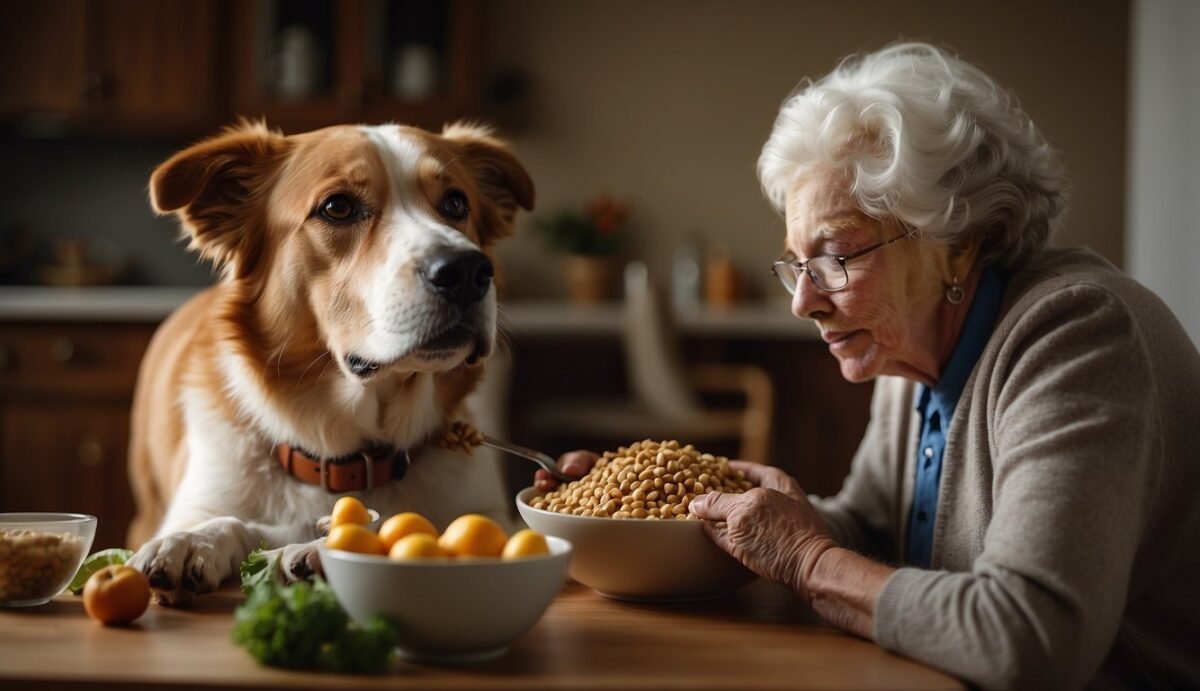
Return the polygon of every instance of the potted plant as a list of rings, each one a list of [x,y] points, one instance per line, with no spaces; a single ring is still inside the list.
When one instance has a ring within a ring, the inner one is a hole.
[[[622,245],[628,209],[624,204],[606,194],[595,198],[580,208],[563,209],[535,220],[535,227],[550,249],[563,253],[563,273],[569,300],[576,303],[593,303],[602,301],[610,297],[617,267],[614,259]]]

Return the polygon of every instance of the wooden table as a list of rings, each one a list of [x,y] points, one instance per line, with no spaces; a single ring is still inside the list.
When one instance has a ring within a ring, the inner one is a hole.
[[[540,689],[561,688],[616,689],[962,689],[959,681],[824,625],[796,598],[777,585],[759,581],[726,598],[700,603],[647,605],[608,600],[577,584],[568,584],[535,627],[519,639],[504,657],[487,663],[455,667],[399,662],[392,674],[379,677],[354,677],[311,672],[290,672],[259,666],[245,651],[231,644],[232,612],[243,598],[232,588],[203,598],[190,610],[154,606],[130,628],[105,628],[86,618],[80,599],[65,594],[45,606],[21,610],[0,610],[0,688],[181,689],[270,688]]]

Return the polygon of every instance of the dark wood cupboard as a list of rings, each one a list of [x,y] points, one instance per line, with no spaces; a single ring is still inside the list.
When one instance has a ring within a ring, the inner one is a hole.
[[[477,115],[480,107],[481,39],[479,0],[41,0],[35,3],[0,3],[0,127],[21,136],[198,137],[242,117],[264,120],[288,133],[335,124],[391,121],[438,129],[446,121]]]
[[[201,131],[219,120],[222,113],[221,83],[218,75],[222,48],[219,27],[223,18],[223,4],[209,0],[41,0],[35,3],[5,3],[0,6],[0,21],[4,40],[0,42],[0,117],[17,131],[39,136],[112,134],[124,136],[169,135]]]
[[[0,322],[0,511],[65,511],[94,514],[99,518],[93,550],[124,545],[127,527],[135,511],[126,469],[131,400],[139,364],[156,325],[139,323],[108,323]]]

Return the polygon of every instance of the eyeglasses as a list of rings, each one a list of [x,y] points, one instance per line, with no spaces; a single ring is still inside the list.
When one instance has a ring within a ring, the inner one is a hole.
[[[815,256],[804,262],[793,259],[776,261],[772,266],[772,271],[788,293],[794,295],[802,272],[807,274],[817,287],[828,292],[835,292],[844,289],[849,281],[846,265],[849,261],[859,258],[893,243],[912,236],[912,230],[845,256],[825,255]]]

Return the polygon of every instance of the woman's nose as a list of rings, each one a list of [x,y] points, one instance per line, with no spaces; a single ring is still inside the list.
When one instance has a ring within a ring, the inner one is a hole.
[[[818,288],[807,274],[801,272],[791,303],[791,311],[797,318],[806,319],[817,319],[820,315],[827,314],[832,306],[827,292]]]

